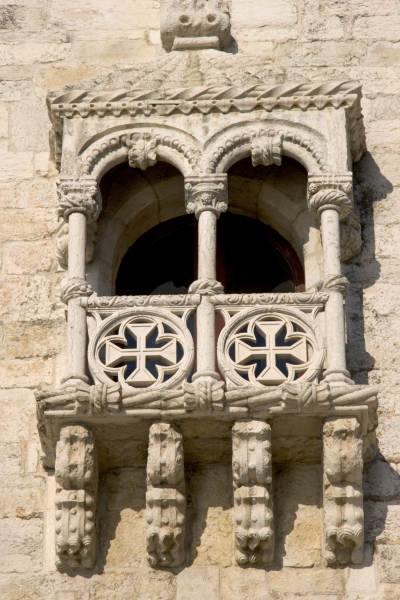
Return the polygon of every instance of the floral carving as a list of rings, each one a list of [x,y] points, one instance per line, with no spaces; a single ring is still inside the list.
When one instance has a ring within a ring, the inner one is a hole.
[[[227,185],[227,175],[210,175],[210,176],[186,178],[185,183],[185,189],[186,209],[188,213],[195,213],[197,219],[204,210],[209,210],[215,213],[218,217],[222,212],[226,212],[228,206]]]
[[[157,154],[156,149],[159,141],[159,137],[157,138],[152,137],[148,132],[143,134],[135,134],[131,139],[126,139],[126,145],[128,149],[128,157],[129,165],[134,168],[139,168],[143,170],[147,169],[149,166],[153,166],[157,161]]]
[[[68,425],[61,428],[60,440],[57,444],[55,469],[56,489],[56,551],[57,556],[56,565],[59,570],[74,569],[88,569],[93,567],[95,560],[95,522],[98,480],[96,453],[92,432],[86,427],[79,425]]]
[[[233,449],[232,465],[233,471],[235,530],[236,560],[239,565],[263,563],[270,564],[273,560],[274,534],[273,530],[272,485],[271,430],[269,425],[262,421],[237,421],[232,429]]]
[[[354,418],[329,417],[325,422],[323,428],[324,502],[325,552],[325,558],[327,565],[355,563],[360,564],[363,560],[364,527],[362,481],[363,459],[363,447],[360,423]]]
[[[174,426],[167,422],[155,423],[150,427],[149,438],[149,451],[147,465],[146,519],[147,523],[146,537],[148,562],[153,567],[175,567],[181,565],[184,561],[185,513],[186,504],[182,436]]]
[[[281,166],[283,134],[281,133],[273,137],[262,134],[252,139],[251,150],[252,162],[253,166],[261,165],[268,166],[274,164]]]

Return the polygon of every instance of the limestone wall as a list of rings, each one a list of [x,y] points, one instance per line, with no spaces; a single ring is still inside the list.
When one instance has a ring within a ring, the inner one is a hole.
[[[352,285],[347,305],[348,353],[349,367],[357,383],[377,383],[380,388],[379,455],[365,470],[366,560],[360,568],[336,569],[323,568],[321,556],[322,538],[320,448],[318,425],[311,419],[303,424],[301,437],[294,423],[286,423],[284,431],[275,431],[275,500],[277,523],[276,565],[268,570],[234,567],[231,535],[232,503],[229,433],[195,428],[186,434],[188,505],[188,568],[171,571],[153,570],[145,565],[144,538],[145,449],[140,440],[134,444],[113,438],[113,446],[100,448],[102,470],[99,501],[100,560],[97,574],[72,577],[58,573],[54,566],[54,483],[39,464],[33,390],[42,382],[54,387],[64,373],[65,317],[58,290],[63,273],[55,259],[55,235],[58,227],[56,186],[57,172],[51,158],[49,139],[50,126],[45,99],[48,92],[109,71],[114,65],[127,66],[164,54],[159,37],[159,18],[167,3],[154,0],[23,0],[8,4],[3,0],[0,5],[0,376],[0,556],[0,600],[257,600],[301,597],[330,600],[396,600],[400,598],[400,342],[399,282],[400,226],[398,204],[400,200],[400,1],[394,0],[231,0],[232,32],[239,52],[262,56],[265,63],[264,79],[272,84],[295,80],[359,79],[363,85],[363,107],[368,151],[355,166],[356,204],[363,227],[363,252],[345,268]],[[113,456],[128,458],[113,462]]]

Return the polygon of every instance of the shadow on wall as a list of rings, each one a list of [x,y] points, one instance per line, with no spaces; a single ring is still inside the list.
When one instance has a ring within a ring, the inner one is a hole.
[[[363,291],[372,286],[378,281],[381,275],[381,265],[375,257],[376,250],[375,243],[374,218],[373,203],[384,200],[393,190],[393,186],[382,173],[370,153],[366,153],[359,162],[354,164],[354,180],[355,210],[359,213],[362,231],[362,249],[359,255],[344,267],[343,271],[351,283],[350,294],[346,302],[347,334],[348,338],[347,349],[347,364],[353,378],[357,384],[369,384],[368,374],[375,367],[375,358],[366,350],[365,335],[365,312]]]

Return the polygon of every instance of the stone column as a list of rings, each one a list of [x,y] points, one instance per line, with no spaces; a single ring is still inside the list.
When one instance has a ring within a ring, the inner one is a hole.
[[[61,428],[60,439],[56,448],[55,474],[56,484],[55,515],[56,523],[55,527],[56,535],[56,566],[61,571],[72,569],[76,570],[93,568],[95,560],[96,540],[96,526],[95,522],[98,482],[98,471],[94,439],[91,431],[83,425],[66,425]]]
[[[232,430],[233,446],[232,466],[233,471],[236,562],[242,566],[260,563],[271,564],[274,556],[274,543],[273,520],[272,489],[271,427],[263,421],[257,420],[244,420],[236,422]]]
[[[92,294],[91,288],[86,281],[86,230],[87,224],[97,219],[101,206],[101,200],[96,180],[88,178],[76,181],[69,179],[61,179],[58,187],[59,203],[59,213],[68,223],[69,234],[68,241],[68,278],[61,290],[61,297],[68,307],[67,354],[67,373],[61,382],[67,385],[72,385],[80,380],[89,383],[86,373],[87,349],[86,309],[81,306],[80,298]]]
[[[199,380],[206,384],[208,381],[208,387],[220,379],[216,371],[215,320],[215,311],[210,296],[219,293],[223,293],[223,287],[216,279],[216,224],[221,212],[227,211],[227,175],[208,175],[186,178],[185,185],[186,209],[188,213],[194,213],[199,222],[198,229],[198,278],[189,288],[189,293],[196,293],[202,296],[200,305],[197,309],[197,372],[193,377],[193,381]]]
[[[364,528],[362,482],[363,462],[363,447],[360,422],[354,417],[330,417],[325,420],[323,428],[323,487],[325,554],[325,561],[327,565],[361,564],[363,560]]]
[[[354,384],[346,367],[344,302],[349,284],[347,280],[341,273],[340,250],[340,220],[346,217],[352,207],[352,173],[342,175],[330,174],[309,177],[308,186],[308,203],[310,211],[320,218],[324,266],[324,274],[323,287],[330,295],[325,309],[326,329],[327,367],[324,376],[332,385]]]

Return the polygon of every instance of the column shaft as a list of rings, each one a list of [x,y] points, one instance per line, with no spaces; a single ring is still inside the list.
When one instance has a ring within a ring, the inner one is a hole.
[[[344,306],[342,292],[332,289],[329,293],[329,298],[325,309],[326,321],[327,368],[327,373],[342,373],[346,376],[349,375],[346,369],[345,327],[344,316]],[[332,278],[341,276],[340,249],[340,238],[339,215],[337,210],[329,208],[321,211],[321,230],[324,264],[324,275],[325,281]]]
[[[212,280],[216,280],[216,255],[217,233],[217,215],[211,211],[204,211],[199,215],[198,224],[198,279],[206,278]]]
[[[216,362],[215,333],[215,314],[214,305],[212,304],[209,296],[203,295],[201,299],[201,303],[197,309],[197,345],[197,372],[203,372],[208,371],[215,372]]]

